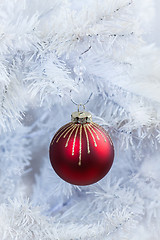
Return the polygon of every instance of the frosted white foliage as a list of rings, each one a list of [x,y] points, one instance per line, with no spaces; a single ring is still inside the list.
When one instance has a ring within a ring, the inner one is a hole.
[[[137,222],[133,220],[133,214],[128,212],[125,208],[121,211],[114,210],[111,215],[109,214],[104,211],[101,212],[100,216],[95,214],[98,221],[95,221],[95,215],[94,217],[94,221],[93,219],[90,215],[91,210],[94,214],[94,209],[90,207],[87,210],[87,206],[89,206],[89,201],[87,201],[87,205],[85,205],[85,201],[79,201],[81,202],[74,207],[70,208],[65,212],[60,219],[66,226],[67,227],[69,221],[75,222],[74,227],[74,235],[72,230],[71,232],[70,230],[69,238],[74,237],[78,237],[78,239],[98,239],[96,238],[104,239],[108,236],[108,239],[112,239],[113,236],[120,236],[122,233],[121,234],[121,229],[125,230],[124,232],[123,230],[123,237],[127,239],[128,232],[131,232],[135,227],[137,223]],[[72,214],[73,212],[77,213],[74,217]],[[79,224],[79,220],[84,223],[80,225]],[[86,222],[90,222],[90,224],[83,224]],[[89,216],[91,217],[90,221],[87,220],[89,220]],[[81,214],[85,214],[82,217]],[[77,236],[76,236],[76,232],[78,233]],[[59,215],[57,219],[58,221],[59,217]],[[88,218],[85,217],[87,216]],[[71,224],[70,227],[72,226]]]
[[[56,212],[58,208],[59,209],[63,207],[64,203],[70,201],[68,200],[73,194],[73,193],[77,187],[67,183],[64,181],[59,177],[58,177],[56,173],[53,173],[53,168],[52,170],[51,165],[47,158],[45,161],[40,173],[39,177],[37,174],[36,179],[36,185],[34,188],[32,200],[35,205],[38,204],[46,205],[47,204],[54,208],[55,203],[57,206],[53,209],[49,209]],[[46,189],[47,184],[50,189],[50,191],[49,192],[47,187]],[[52,185],[49,184],[53,183],[52,184]]]
[[[149,32],[147,31],[149,30],[153,35],[153,31],[152,29],[156,26],[154,25],[155,19],[155,15],[156,11],[155,6],[156,8],[156,1],[150,0],[141,1],[137,0],[134,0],[135,4],[134,4],[136,16],[138,17],[142,27],[145,29],[145,33]]]
[[[24,87],[19,79],[17,79],[15,75],[12,75],[12,77],[10,77],[10,81],[2,87],[0,91],[1,92],[1,96],[0,115],[0,132],[13,129],[16,127],[18,122],[20,122],[20,119],[22,119],[23,111],[25,110],[26,100],[25,96]],[[20,101],[18,100],[21,99]]]
[[[48,0],[44,1],[32,0],[27,0],[29,1],[25,1],[25,9],[26,9],[28,14],[33,15],[34,15],[35,12],[39,12],[42,14],[38,17],[40,18],[38,19],[45,18],[46,14],[48,17],[48,13],[53,13],[53,11],[55,11],[59,9],[60,5],[64,3],[64,0]]]
[[[0,137],[0,191],[0,201],[1,203],[8,199],[8,197],[11,197],[18,192],[18,185],[20,190],[20,181],[22,176],[26,171],[26,167],[29,166],[29,161],[31,157],[31,153],[29,145],[30,141],[27,137],[28,134],[30,129],[26,127],[20,126],[19,126],[16,131],[1,134]]]
[[[105,36],[107,38],[116,36],[115,34],[121,35],[126,34],[126,36],[130,35],[133,31],[134,25],[132,21],[126,21],[126,18],[131,18],[130,14],[129,14],[127,6],[131,5],[131,1],[127,0],[123,0],[119,1],[120,0],[111,1],[105,0],[107,1],[95,1],[90,4],[86,7],[84,6],[80,12],[74,11],[69,9],[64,6],[61,10],[60,15],[65,22],[59,30],[61,18],[55,20],[56,16],[53,20],[53,22],[57,21],[57,25],[53,27],[54,42],[53,40],[52,46],[56,51],[60,55],[69,51],[73,51],[75,49],[81,44],[85,42],[85,46],[97,40],[96,39],[98,35],[101,43],[101,37]],[[121,14],[117,13],[119,9],[123,9]]]
[[[113,226],[110,220],[111,220],[108,216],[104,216],[104,220],[93,228],[92,224],[84,226],[82,224],[70,223],[61,224],[57,222],[55,218],[51,219],[52,218],[47,218],[41,214],[39,207],[32,207],[28,200],[16,200],[10,201],[8,205],[4,204],[0,204],[0,210],[1,214],[0,219],[0,236],[2,240],[15,239],[20,240],[22,239],[27,240],[31,239],[35,240],[39,239],[50,240],[54,240],[61,239],[59,240],[77,239],[77,237],[80,239],[97,239],[97,237],[101,237],[101,239],[105,239],[107,229],[113,229]],[[117,219],[122,219],[122,218],[127,220],[128,214],[126,217],[125,211],[118,214],[115,212],[112,217],[112,222],[113,220],[117,223]],[[131,230],[135,223],[132,223],[132,226],[128,226]],[[77,226],[79,229],[79,233],[77,236]],[[125,232],[125,237],[127,234]],[[125,220],[124,223],[125,226]]]
[[[150,46],[145,46],[140,49],[138,53],[134,56],[133,60],[134,62],[133,63],[134,67],[132,68],[130,76],[133,76],[128,79],[129,80],[127,84],[123,82],[119,83],[121,87],[123,87],[132,92],[154,101],[160,102],[160,98],[159,93],[160,89],[159,72],[159,50],[152,45],[148,45]]]
[[[159,240],[160,230],[159,226],[160,214],[160,166],[159,162],[160,150],[160,51],[153,43],[147,44],[153,37],[148,33],[153,31],[154,15],[157,6],[155,0],[79,0],[2,0],[0,4],[0,240],[7,240],[115,240]],[[50,164],[48,151],[51,140],[58,129],[63,125],[70,122],[70,114],[78,108],[72,102],[81,103],[87,102],[86,109],[92,113],[93,120],[105,128],[111,136],[115,150],[115,159],[111,171],[98,183],[88,186],[74,186],[64,181],[56,175]],[[23,195],[27,195],[28,200],[19,199]]]
[[[60,97],[64,97],[65,92],[69,95],[70,90],[74,90],[74,80],[69,76],[70,72],[67,69],[64,63],[59,61],[53,54],[47,54],[42,60],[43,62],[29,74],[27,74],[26,80],[32,84],[29,84],[29,93],[31,94],[31,98],[35,99],[35,96],[39,95],[40,100],[40,104],[44,103],[47,104],[48,108],[56,102],[55,100],[55,96]],[[51,101],[51,97],[53,97],[53,102]]]
[[[13,200],[15,201],[10,201],[10,205],[1,204],[0,207],[1,216],[0,217],[0,235],[1,239],[5,240],[14,239],[20,240],[22,239],[26,240],[33,239],[37,240],[38,239],[42,239],[46,240],[57,239],[56,228],[51,225],[46,218],[40,214],[40,212],[39,208],[31,208],[31,206],[28,200]]]
[[[91,188],[91,193],[95,195],[95,199],[93,202],[95,208],[95,205],[98,210],[102,207],[102,201],[105,205],[105,200],[106,202],[106,211],[109,213],[119,208],[119,211],[125,207],[131,213],[133,212],[131,211],[137,212],[137,216],[143,214],[143,202],[142,200],[135,191],[135,190],[128,187],[126,186],[128,185],[123,184],[124,179],[109,179],[109,177],[106,183],[103,179],[99,185],[98,183],[95,187]],[[105,209],[103,206],[103,210]]]
[[[123,185],[122,179],[118,182],[114,180],[113,183],[109,182],[105,179],[104,179],[99,186],[98,184],[92,187],[83,187],[75,197],[75,201],[68,203],[68,209],[64,210],[65,207],[61,208],[62,216],[60,213],[56,218],[58,220],[60,216],[61,221],[67,224],[69,220],[77,224],[76,228],[80,235],[78,235],[80,238],[81,234],[78,224],[80,219],[82,223],[96,224],[90,228],[89,233],[90,235],[93,229],[95,229],[95,225],[98,225],[100,226],[97,237],[107,236],[109,237],[114,235],[117,236],[123,232],[123,237],[128,235],[127,231],[129,231],[136,226],[137,222],[136,220],[138,216],[142,217],[144,208],[142,199],[136,194],[135,194],[133,188],[132,190]],[[126,229],[125,235],[123,230]],[[88,240],[90,238],[88,234]]]
[[[157,157],[155,154],[154,160],[153,159],[149,156],[147,156],[146,160],[142,163],[140,172],[144,177],[153,179],[159,182],[160,180],[159,171],[157,167],[159,163],[159,154],[157,154]],[[154,162],[154,163],[153,165],[153,160]]]
[[[0,5],[1,9],[0,14],[1,23],[0,28],[0,34],[1,38],[0,45],[0,52],[3,53],[10,51],[9,52],[13,49],[22,49],[23,51],[27,49],[29,50],[29,45],[31,48],[31,41],[35,41],[36,39],[34,31],[34,27],[37,25],[38,21],[37,17],[39,17],[34,13],[33,17],[28,18],[28,13],[26,10],[26,1],[24,0],[21,1],[17,0],[10,1],[4,0],[5,1],[1,1]]]

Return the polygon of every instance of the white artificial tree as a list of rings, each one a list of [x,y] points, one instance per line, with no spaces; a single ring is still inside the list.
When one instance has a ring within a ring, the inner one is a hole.
[[[0,240],[28,240],[32,239],[51,240],[111,240],[115,239],[126,240],[158,240],[160,231],[159,223],[160,213],[159,191],[160,187],[159,164],[160,146],[160,50],[150,42],[154,40],[149,33],[153,27],[155,11],[155,2],[151,0],[90,0],[86,1],[64,0],[49,0],[45,1],[37,0],[2,0],[0,6],[0,135]],[[100,182],[87,186],[75,186],[64,181],[57,176],[50,164],[48,151],[50,142],[54,134],[61,126],[70,121],[70,114],[77,109],[73,102],[83,103],[89,100],[85,108],[92,113],[94,121],[103,126],[109,133],[113,140],[115,148],[115,159],[112,169]]]

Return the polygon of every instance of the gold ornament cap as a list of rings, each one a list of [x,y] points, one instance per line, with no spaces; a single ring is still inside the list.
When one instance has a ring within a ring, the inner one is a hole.
[[[78,123],[83,124],[92,122],[92,117],[91,113],[84,111],[76,111],[78,112],[73,112],[71,115],[71,121],[74,123]]]

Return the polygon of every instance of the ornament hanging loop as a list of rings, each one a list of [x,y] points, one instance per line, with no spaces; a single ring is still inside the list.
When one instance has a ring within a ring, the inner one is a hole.
[[[85,111],[85,104],[78,104],[78,112],[80,112],[80,107],[83,107],[83,111]]]
[[[72,91],[71,89],[70,91],[70,98],[73,104],[77,106],[78,106],[78,111],[79,113],[79,109],[82,105],[84,111],[85,109],[85,105],[88,104],[93,94],[93,92],[92,92],[86,102],[82,104],[83,103],[79,104],[77,103],[73,100],[71,95]]]

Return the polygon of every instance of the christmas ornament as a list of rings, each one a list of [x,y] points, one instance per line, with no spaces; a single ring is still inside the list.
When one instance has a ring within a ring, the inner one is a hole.
[[[90,113],[83,111],[79,111],[72,113],[71,118],[71,122],[61,127],[57,132],[53,138],[50,145],[50,158],[51,164],[56,173],[64,180],[72,184],[77,185],[87,185],[92,184],[100,180],[107,174],[111,167],[113,162],[114,156],[114,149],[112,141],[105,129],[100,126],[92,121],[92,117]]]

